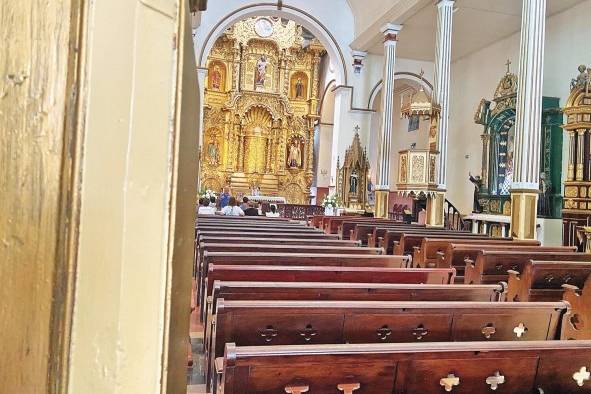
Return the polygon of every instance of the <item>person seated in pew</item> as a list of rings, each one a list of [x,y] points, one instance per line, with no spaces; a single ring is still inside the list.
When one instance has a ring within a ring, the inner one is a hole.
[[[259,211],[257,207],[256,208],[256,203],[250,202],[249,202],[246,209],[240,208],[243,209],[245,217],[246,216],[257,216],[259,215]]]
[[[199,201],[198,215],[215,215],[216,211],[215,207],[211,207],[209,204],[209,200],[205,198],[200,198]]]
[[[237,204],[236,198],[232,196],[232,197],[229,198],[228,203],[221,211],[222,215],[229,216],[245,216],[244,212]]]
[[[240,207],[243,211],[246,211],[249,207],[249,200],[245,195],[242,200],[242,204],[241,202]]]
[[[217,210],[216,198],[215,196],[211,196],[210,199],[209,206],[212,207],[212,208]]]
[[[269,217],[279,217],[280,215],[278,211],[277,213],[277,207],[275,204],[271,204],[270,207],[270,211],[268,212],[266,212],[266,216]]]

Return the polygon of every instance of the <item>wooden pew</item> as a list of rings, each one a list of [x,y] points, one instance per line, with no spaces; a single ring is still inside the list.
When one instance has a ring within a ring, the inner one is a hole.
[[[197,215],[197,221],[206,220],[212,220],[228,222],[245,222],[249,221],[264,222],[273,222],[277,223],[284,222],[291,222],[292,220],[288,218],[275,217],[257,216],[235,216],[213,215]]]
[[[347,222],[343,222],[343,229],[344,233],[348,229],[352,228],[352,232],[350,234],[349,239],[356,240],[360,240],[362,244],[370,246],[369,244],[370,240],[373,240],[373,233],[377,228],[384,229],[398,229],[402,228],[411,229],[422,229],[427,228],[423,225],[413,224],[406,224],[401,222],[387,223],[383,223],[379,222],[375,223],[365,223]],[[375,240],[371,247],[375,247],[376,245]]]
[[[582,288],[591,273],[591,257],[589,262],[557,261],[528,261],[521,272],[509,270],[509,274],[508,301],[530,302],[535,301],[552,301],[561,300],[563,295],[564,290],[563,285],[567,285]]]
[[[466,234],[466,238],[473,237],[477,237],[475,239],[481,238],[485,239],[488,237],[476,234],[468,235],[472,233],[463,232],[459,232],[443,229],[426,228],[424,229],[410,229],[402,231],[398,230],[386,229],[383,233],[378,229],[376,229],[375,234],[377,236],[379,241],[377,246],[382,247],[386,250],[387,254],[394,254],[394,250],[400,243],[402,235],[406,233],[408,236],[413,235],[422,235],[425,237],[449,238],[448,235],[451,234],[456,235],[456,238],[462,237]],[[412,246],[417,246],[416,242],[415,245],[411,245],[408,253],[412,253]],[[379,238],[379,234],[384,235]]]
[[[405,231],[400,233],[399,241],[393,240],[393,254],[412,254],[416,247],[420,247],[422,240],[427,237],[435,237],[443,239],[447,238],[457,240],[467,239],[484,240],[489,240],[491,237],[484,235],[453,231],[437,233],[429,232],[413,232]]]
[[[408,227],[412,226],[399,221],[392,220],[388,219],[372,218],[366,218],[370,220],[346,220],[342,221],[338,228],[338,233],[341,239],[351,239],[354,235],[356,226],[365,224],[372,225],[378,225],[378,224],[387,226],[391,225]]]
[[[342,393],[347,394],[376,393],[433,394],[452,392],[476,394],[497,391],[510,394],[539,393],[554,394],[591,393],[588,374],[591,351],[591,341],[529,341],[525,342],[461,342],[451,343],[357,344],[242,347],[227,343],[224,356],[217,364],[223,373],[220,383],[221,391],[226,394],[251,393]]]
[[[452,243],[478,247],[486,247],[493,246],[498,248],[509,247],[507,248],[524,247],[540,247],[540,242],[536,240],[514,240],[511,238],[489,238],[482,240],[476,240],[468,238],[453,239],[447,238],[427,237],[422,239],[420,246],[413,248],[413,265],[419,267],[436,266],[438,255],[443,253],[447,249],[448,245]],[[548,251],[569,251],[560,247]]]
[[[210,264],[207,272],[205,298],[212,295],[213,285],[216,281],[245,281],[254,282],[258,281],[273,282],[302,282],[367,283],[428,284],[435,284],[440,285],[453,283],[455,272],[454,268],[440,269],[418,269],[362,267],[296,266],[272,266],[255,265],[251,266],[235,265],[220,265]]]
[[[586,340],[591,339],[591,275],[588,275],[581,291],[581,288],[571,284],[567,284],[563,285],[565,292],[562,298],[571,305],[571,311],[563,318],[562,333],[563,339],[570,340]]]
[[[379,248],[364,248],[356,246],[329,246],[308,244],[304,244],[305,241],[300,241],[300,244],[278,245],[266,243],[262,244],[250,243],[235,243],[229,244],[226,242],[218,242],[216,243],[201,241],[198,248],[198,252],[195,257],[196,271],[198,274],[198,279],[203,272],[203,259],[205,251],[212,252],[240,252],[251,253],[255,252],[264,253],[292,253],[333,254],[337,253],[341,254],[378,255],[383,254],[383,249]]]
[[[563,302],[537,303],[444,302],[328,301],[229,301],[218,299],[210,351],[207,357],[209,364],[210,378],[215,370],[215,358],[223,356],[225,343],[234,343],[239,346],[297,345],[312,344],[381,343],[479,341],[533,341],[558,339],[562,315],[568,311],[569,305]]]
[[[210,230],[205,231],[201,230],[198,230],[197,235],[199,242],[201,236],[215,236],[229,238],[239,238],[247,236],[251,236],[261,238],[289,238],[296,239],[294,238],[305,239],[332,239],[337,240],[339,235],[333,234],[330,235],[319,232],[287,233],[283,232],[273,232],[270,230],[267,232],[252,232],[238,231]]]
[[[355,267],[380,267],[395,268],[406,267],[409,261],[408,257],[402,256],[337,254],[289,253],[251,253],[229,252],[214,252],[204,251],[202,257],[202,271],[198,285],[200,289],[198,293],[200,297],[200,306],[205,299],[203,293],[205,284],[203,276],[208,270],[209,264],[222,265],[265,265],[288,266],[332,266]]]
[[[500,281],[508,281],[508,271],[511,270],[521,272],[529,260],[556,261],[591,261],[591,255],[573,252],[566,253],[562,252],[536,252],[528,251],[524,252],[516,251],[489,251],[485,250],[479,252],[475,261],[466,260],[465,277],[464,284],[476,284],[497,283]]]
[[[324,233],[316,229],[310,227],[298,226],[285,227],[265,226],[253,227],[255,226],[229,226],[207,225],[197,226],[197,230],[205,232],[212,231],[242,232],[245,233],[257,233],[278,232],[286,234],[318,234],[325,235]]]
[[[464,275],[466,264],[466,259],[474,261],[480,251],[510,251],[529,250],[536,246],[525,246],[521,245],[521,241],[513,241],[518,243],[492,242],[487,242],[487,245],[479,244],[480,241],[463,240],[458,243],[451,242],[447,244],[445,251],[437,253],[437,262],[433,265],[428,264],[424,266],[443,267],[453,266],[456,270],[457,274],[456,279],[456,283],[464,283]],[[573,248],[555,247],[536,247],[541,249],[536,249],[539,251],[554,252],[570,252]]]
[[[376,220],[376,218],[367,217],[359,216],[327,216],[323,221],[323,230],[328,234],[338,234],[339,226],[345,221],[371,222]]]
[[[215,281],[212,295],[208,297],[204,323],[204,343],[206,351],[210,350],[212,323],[218,299],[231,300],[269,300],[360,301],[475,301],[494,302],[503,301],[506,284],[490,285],[444,285],[422,284],[394,284],[305,282],[252,282],[230,281]]]

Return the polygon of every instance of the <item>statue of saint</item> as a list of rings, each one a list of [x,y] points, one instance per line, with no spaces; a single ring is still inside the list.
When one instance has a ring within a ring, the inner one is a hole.
[[[266,58],[265,56],[261,56],[259,60],[258,60],[256,64],[255,75],[255,86],[264,86],[266,77],[266,68],[268,63]]]
[[[303,83],[301,79],[302,78],[298,78],[296,83],[295,86],[296,93],[295,96],[297,98],[303,98]]]
[[[287,163],[289,168],[300,168],[301,166],[301,152],[298,141],[293,141],[295,142],[292,142],[289,148],[288,162]]]
[[[357,193],[358,183],[358,176],[356,170],[353,170],[350,176],[349,182],[350,184],[349,193],[355,194]]]
[[[578,68],[579,74],[576,79],[572,79],[571,82],[571,91],[575,89],[576,88],[586,88],[590,81],[590,76],[588,71],[585,65],[580,65]]]
[[[208,161],[209,165],[215,165],[219,164],[219,152],[217,144],[218,143],[214,140],[210,140],[210,141],[207,147]]]
[[[215,65],[211,75],[211,88],[215,90],[220,90],[221,84],[221,72],[218,65]]]
[[[473,199],[474,197],[473,206],[473,212],[476,213],[481,213],[482,211],[482,207],[479,202],[478,197],[478,195],[482,186],[482,180],[480,176],[472,176],[470,172],[469,174],[469,178],[470,182],[472,182],[474,186],[474,194]]]

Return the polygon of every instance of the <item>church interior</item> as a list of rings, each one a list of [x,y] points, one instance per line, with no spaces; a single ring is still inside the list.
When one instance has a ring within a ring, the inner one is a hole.
[[[172,0],[33,1],[0,3],[0,28],[5,38],[0,51],[0,260],[1,394],[264,393],[424,394],[429,393],[591,393],[591,0]]]

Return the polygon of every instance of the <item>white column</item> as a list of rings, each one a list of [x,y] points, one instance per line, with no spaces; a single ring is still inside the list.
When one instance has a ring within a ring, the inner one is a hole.
[[[520,52],[518,79],[518,84],[514,157],[513,189],[538,191],[539,185],[539,158],[542,110],[542,95],[545,25],[546,0],[523,0]]]
[[[201,148],[203,144],[204,126],[204,111],[203,111],[205,100],[204,94],[207,83],[207,76],[208,72],[207,68],[201,67],[197,69],[198,85],[199,89],[200,103],[203,103],[200,107],[199,126],[199,147]]]
[[[379,138],[377,175],[376,190],[390,191],[390,153],[392,130],[393,110],[394,104],[393,100],[394,90],[394,80],[396,53],[397,35],[403,27],[401,25],[387,24],[380,30],[384,35],[384,62],[382,92],[382,120]]]
[[[439,127],[437,139],[437,149],[439,152],[437,179],[438,186],[441,190],[446,188],[446,179],[447,145],[449,121],[449,101],[450,79],[451,51],[452,27],[454,0],[440,0],[437,5],[438,10],[437,25],[434,90],[433,93],[435,102],[441,106],[441,114],[439,122]]]
[[[335,192],[337,173],[337,160],[340,154],[344,155],[344,150],[341,152],[341,146],[343,142],[342,134],[344,133],[344,127],[348,127],[345,117],[347,113],[346,107],[350,101],[346,101],[351,98],[347,95],[348,89],[340,87],[335,90],[334,99],[334,109],[332,142],[330,185],[331,192]],[[340,159],[343,160],[345,156],[341,156]]]

